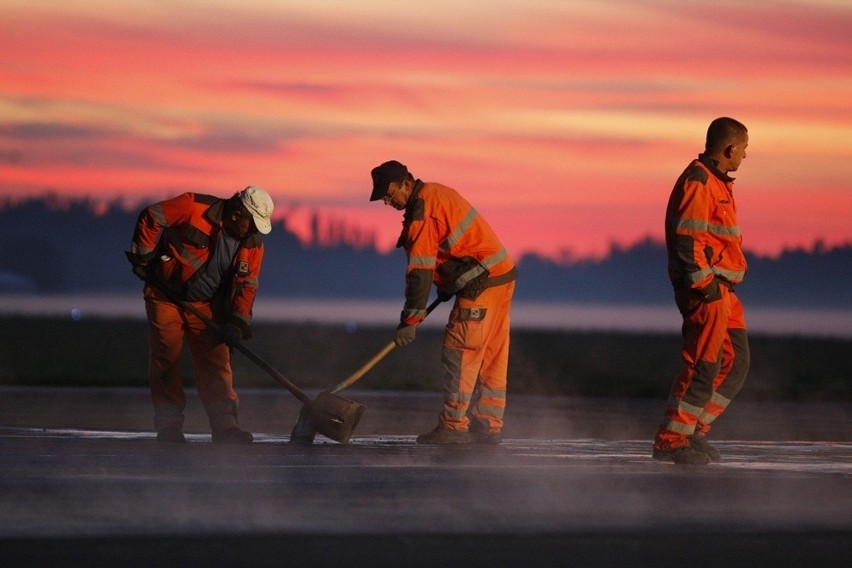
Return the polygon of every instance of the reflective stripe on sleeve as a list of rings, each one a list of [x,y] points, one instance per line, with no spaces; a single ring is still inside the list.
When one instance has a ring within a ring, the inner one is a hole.
[[[721,277],[730,282],[735,283],[741,282],[745,277],[745,271],[738,271],[728,270],[716,267],[712,267],[712,272],[716,275]]]
[[[402,321],[409,321],[414,319],[420,320],[425,319],[427,312],[425,309],[406,309],[402,311],[401,318]]]
[[[486,269],[490,269],[497,265],[508,257],[508,251],[503,247],[496,253],[487,258],[483,259],[482,263]]]
[[[689,273],[684,276],[684,280],[690,284],[694,284],[701,281],[705,279],[713,273],[713,269],[706,267],[700,271]]]
[[[411,256],[408,261],[408,268],[434,268],[437,262],[437,258],[434,256]]]
[[[440,244],[440,249],[444,251],[448,251],[457,244],[471,226],[478,215],[478,212],[472,207],[465,217],[460,221],[458,225],[442,244]]]
[[[740,236],[741,232],[739,226],[727,226],[712,224],[705,220],[701,219],[680,219],[676,225],[676,230],[693,231],[697,231],[708,232],[717,236],[730,237],[735,237]]]

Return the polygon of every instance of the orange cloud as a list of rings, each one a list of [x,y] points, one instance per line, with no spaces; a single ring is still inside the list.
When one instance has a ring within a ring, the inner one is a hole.
[[[459,188],[482,210],[490,211],[512,249],[601,254],[610,244],[659,234],[659,216],[673,180],[701,148],[707,122],[718,115],[733,115],[748,123],[753,139],[738,182],[745,233],[751,246],[772,253],[785,244],[811,244],[815,239],[852,240],[852,232],[836,220],[852,213],[847,187],[852,175],[852,56],[852,9],[842,3],[764,2],[724,5],[706,2],[502,2],[486,13],[458,1],[428,8],[388,2],[324,3],[243,1],[206,4],[180,0],[166,4],[138,2],[35,3],[7,0],[0,30],[0,192],[35,194],[43,191],[110,198],[151,199],[186,190],[226,193],[252,182],[264,185],[282,202],[320,208],[355,223],[382,225],[387,213],[366,203],[369,168],[391,157],[408,163],[417,175]],[[791,209],[771,200],[780,195],[802,207],[791,225]],[[381,232],[382,243],[394,241],[397,219]]]

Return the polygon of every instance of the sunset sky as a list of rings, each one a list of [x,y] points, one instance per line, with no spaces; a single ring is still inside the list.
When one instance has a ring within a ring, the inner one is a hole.
[[[266,187],[294,230],[301,231],[309,214],[319,210],[331,221],[374,230],[380,247],[389,248],[399,231],[400,213],[369,199],[371,167],[391,158],[405,162],[416,177],[456,187],[486,216],[514,254],[535,251],[556,257],[602,255],[614,243],[626,245],[648,236],[661,239],[665,201],[678,174],[701,150],[708,122],[721,114],[741,119],[750,128],[750,150],[737,176],[736,193],[746,248],[771,255],[786,247],[810,247],[818,238],[830,245],[852,242],[852,1],[503,0],[476,1],[116,0],[0,0],[0,196],[36,196],[48,193],[122,201],[133,207],[189,190],[226,196],[251,183]]]

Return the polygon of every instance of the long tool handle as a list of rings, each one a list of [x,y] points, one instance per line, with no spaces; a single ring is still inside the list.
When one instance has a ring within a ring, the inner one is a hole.
[[[268,363],[261,358],[247,347],[241,343],[237,343],[234,347],[265,371],[280,384],[286,388],[304,404],[309,406],[312,402],[311,399],[297,386],[291,381]]]
[[[375,355],[361,367],[329,391],[334,394],[339,392],[350,386],[359,380],[379,362],[385,358],[396,346],[395,341],[390,341]],[[443,301],[439,299],[435,299],[426,309],[426,317]]]
[[[311,405],[311,399],[298,387],[277,370],[240,342],[233,346],[265,371],[274,379],[287,389],[305,405]],[[158,285],[158,283],[150,282],[153,286],[164,294],[173,302],[182,308],[191,312],[204,322],[206,325],[218,333],[222,333],[222,327],[193,305],[180,298],[170,290],[163,286]]]
[[[332,393],[336,393],[348,387],[359,380],[379,362],[387,356],[396,346],[395,342],[392,340],[387,344],[365,364],[329,391]]]

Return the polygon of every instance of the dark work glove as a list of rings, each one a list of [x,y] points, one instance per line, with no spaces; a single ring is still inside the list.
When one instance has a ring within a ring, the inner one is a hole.
[[[443,291],[439,290],[437,292],[437,299],[441,301],[442,302],[446,302],[450,300],[454,297],[454,293],[441,292]]]
[[[697,290],[702,299],[703,302],[710,303],[721,299],[721,293],[720,286],[717,280],[714,278],[708,285],[703,288]]]
[[[221,328],[221,337],[222,341],[232,348],[238,345],[242,341],[243,335],[243,331],[238,326],[231,324],[227,324]]]
[[[126,251],[126,255],[132,266],[132,273],[145,282],[148,280],[148,264],[154,254],[146,255],[137,255]]]
[[[416,332],[416,325],[408,325],[404,323],[400,323],[397,329],[394,342],[398,347],[403,347],[411,343],[415,340]]]
[[[147,281],[148,279],[147,265],[135,264],[132,268],[133,274],[143,281]]]

